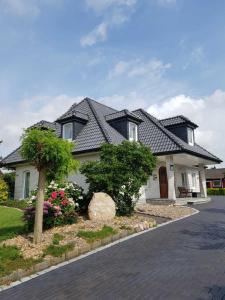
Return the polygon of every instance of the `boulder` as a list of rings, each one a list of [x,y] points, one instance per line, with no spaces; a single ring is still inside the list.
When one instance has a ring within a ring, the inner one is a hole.
[[[97,192],[99,193],[94,193],[92,199],[89,204],[88,209],[88,213],[90,220],[99,221],[104,221],[111,220],[115,217],[116,211],[115,203],[111,197],[107,194],[102,192]]]

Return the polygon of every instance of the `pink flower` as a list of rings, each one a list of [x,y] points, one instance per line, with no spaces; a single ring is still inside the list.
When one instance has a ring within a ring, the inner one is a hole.
[[[58,192],[52,192],[51,197],[52,199],[56,199],[58,194],[56,193]]]
[[[58,193],[60,196],[61,197],[63,198],[65,196],[65,192],[62,190],[61,189]]]

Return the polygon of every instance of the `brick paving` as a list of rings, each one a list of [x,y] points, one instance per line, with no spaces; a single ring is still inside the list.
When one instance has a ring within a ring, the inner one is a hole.
[[[200,213],[183,220],[168,225],[136,237],[75,262],[50,272],[7,290],[0,292],[0,300],[12,300],[39,299],[43,300],[90,299],[105,299],[109,300],[120,299],[159,299],[174,300],[178,299],[219,300],[225,299],[225,197],[214,197],[212,202],[196,206]]]

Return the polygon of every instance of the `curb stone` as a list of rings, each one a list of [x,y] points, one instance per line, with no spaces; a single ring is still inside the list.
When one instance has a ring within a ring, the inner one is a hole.
[[[162,227],[189,217],[199,213],[198,209],[193,208],[193,213],[190,214],[158,225],[158,226],[145,230],[138,232],[133,231],[133,233],[130,232],[125,230],[124,232],[126,232],[126,236],[122,238],[123,234],[121,232],[118,236],[118,239],[114,241],[109,244],[102,246],[101,247],[102,241],[101,242],[99,247],[94,249],[91,245],[86,245],[88,246],[84,248],[78,248],[78,256],[73,258],[69,260],[64,261],[56,265],[52,265],[46,269],[38,271],[37,272],[37,273],[26,277],[20,278],[20,280],[19,281],[17,277],[17,281],[13,282],[8,285],[4,285],[0,286],[0,292],[6,290],[23,283],[23,282],[31,280],[37,277],[56,269],[71,263],[75,262],[95,253],[99,252],[120,243],[130,239],[149,232],[155,230],[156,230]],[[5,277],[1,279],[3,280],[9,278],[13,273]],[[15,271],[16,275],[19,271]],[[65,259],[66,259],[66,255],[64,254]],[[113,235],[112,238],[113,240]],[[32,270],[34,269],[33,267]]]

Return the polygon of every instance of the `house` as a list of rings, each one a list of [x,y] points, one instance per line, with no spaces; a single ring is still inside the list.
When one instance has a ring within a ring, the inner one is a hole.
[[[215,169],[217,168],[212,168],[210,169],[206,169],[206,178],[207,188],[225,188],[225,168],[221,168]]]
[[[205,174],[205,166],[220,163],[220,159],[206,150],[195,142],[195,130],[198,126],[190,120],[183,116],[178,116],[162,120],[158,120],[143,109],[138,109],[132,112],[126,109],[119,111],[89,98],[86,98],[77,104],[73,104],[69,110],[61,116],[54,122],[41,121],[33,126],[44,128],[51,128],[62,138],[75,141],[76,145],[73,152],[75,158],[82,162],[89,160],[94,160],[98,159],[101,145],[105,142],[118,144],[125,140],[138,141],[150,147],[152,151],[157,157],[157,166],[145,186],[141,188],[139,201],[145,202],[148,199],[168,199],[175,200],[180,196],[179,187],[190,189],[194,196],[207,197],[206,181]],[[30,191],[37,186],[38,176],[36,169],[27,162],[23,160],[20,154],[20,148],[18,148],[2,160],[2,165],[16,170],[15,195],[15,199],[22,199],[28,197]],[[78,172],[70,175],[68,180],[75,181],[87,190],[87,185],[85,181],[85,177]]]

